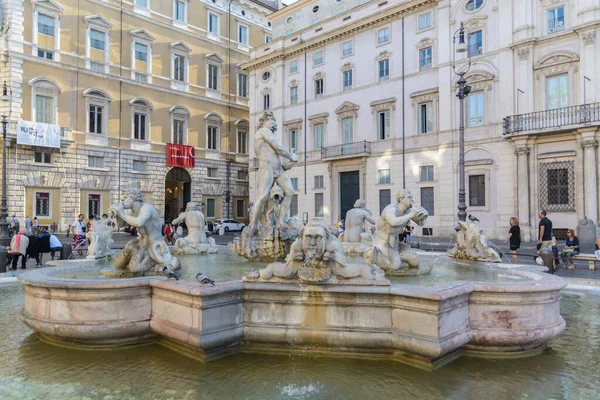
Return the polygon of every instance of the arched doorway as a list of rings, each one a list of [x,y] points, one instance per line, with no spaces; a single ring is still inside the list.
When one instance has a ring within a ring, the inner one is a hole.
[[[175,167],[168,172],[165,179],[165,221],[170,221],[177,217],[182,209],[184,208],[191,199],[191,178],[188,172],[184,168]]]

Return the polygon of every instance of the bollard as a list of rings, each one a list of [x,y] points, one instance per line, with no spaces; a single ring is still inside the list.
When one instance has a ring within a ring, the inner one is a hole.
[[[62,248],[60,255],[60,259],[63,260],[67,260],[70,258],[72,251],[72,247],[70,243],[63,243]]]
[[[554,274],[554,256],[551,250],[546,248],[545,248],[541,250],[539,254],[543,261],[544,265],[548,267],[550,273]]]
[[[6,269],[8,261],[8,254],[6,250],[0,246],[0,273],[6,273],[7,269]]]

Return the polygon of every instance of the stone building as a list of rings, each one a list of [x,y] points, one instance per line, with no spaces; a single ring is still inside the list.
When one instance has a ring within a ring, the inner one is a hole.
[[[511,216],[517,216],[527,239],[536,236],[538,209],[546,209],[559,237],[586,216],[598,223],[598,127],[600,123],[600,10],[596,0],[563,1],[479,0],[338,0],[334,1],[302,0],[272,14],[274,41],[253,49],[251,60],[243,66],[250,76],[250,131],[265,108],[273,111],[280,126],[279,134],[285,144],[299,153],[300,162],[292,171],[296,190],[291,211],[293,215],[324,216],[331,225],[341,218],[359,196],[375,214],[380,212],[401,187],[411,189],[416,201],[427,208],[431,214],[426,226],[415,231],[419,235],[449,236],[457,221],[459,142],[459,105],[453,62],[461,69],[472,62],[465,79],[472,90],[465,102],[465,142],[467,212],[477,217],[489,238],[505,238]],[[462,23],[467,31],[465,39],[468,51],[459,55],[454,51],[452,37]],[[256,183],[255,165],[250,161],[250,199]]]
[[[172,219],[188,201],[203,198],[208,218],[247,218],[248,198],[248,96],[247,75],[238,66],[249,59],[249,50],[271,39],[272,32],[266,16],[278,7],[278,1],[224,0],[136,0],[129,2],[110,0],[1,0],[3,61],[0,65],[1,80],[6,82],[10,102],[0,104],[1,113],[8,116],[8,207],[10,215],[37,217],[41,225],[58,224],[63,231],[78,214],[99,215],[120,198],[121,187],[135,185],[166,219]],[[17,126],[27,121],[61,131],[60,149],[27,144],[16,140]],[[168,163],[169,144],[179,144],[186,154],[195,156],[193,167],[182,168],[175,157]]]

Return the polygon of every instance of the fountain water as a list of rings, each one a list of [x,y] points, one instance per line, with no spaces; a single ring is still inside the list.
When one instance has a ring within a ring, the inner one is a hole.
[[[86,238],[90,241],[88,248],[88,254],[86,258],[91,259],[104,258],[109,254],[111,246],[114,242],[112,238],[112,234],[114,230],[114,220],[95,220],[91,221],[91,230],[86,234]]]

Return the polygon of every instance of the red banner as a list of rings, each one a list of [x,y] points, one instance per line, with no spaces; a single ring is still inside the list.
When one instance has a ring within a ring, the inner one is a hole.
[[[194,168],[195,164],[195,150],[193,146],[184,145],[169,143],[167,143],[167,166],[181,167],[188,168]]]

